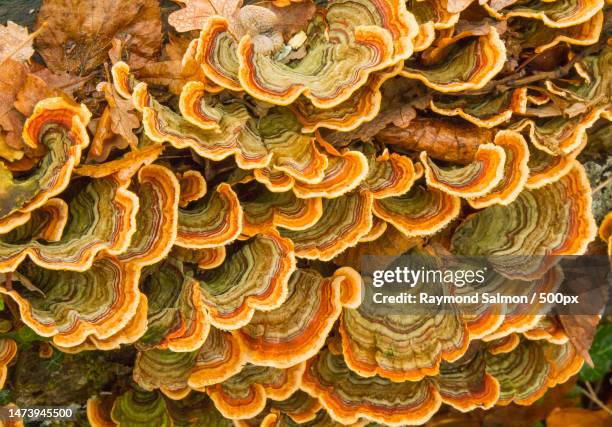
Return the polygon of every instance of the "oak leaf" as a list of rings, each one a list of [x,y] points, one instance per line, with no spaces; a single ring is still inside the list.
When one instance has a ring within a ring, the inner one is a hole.
[[[55,72],[68,72],[82,75],[90,72],[105,61],[113,39],[117,35],[130,36],[125,48],[130,52],[129,64],[134,68],[142,65],[160,52],[162,39],[160,10],[158,0],[135,0],[120,2],[113,0],[44,0],[37,18],[37,27],[47,22],[48,27],[36,40],[36,47],[50,69]]]

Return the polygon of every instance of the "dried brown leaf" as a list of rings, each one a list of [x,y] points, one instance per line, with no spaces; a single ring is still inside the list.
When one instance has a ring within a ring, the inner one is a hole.
[[[489,5],[493,10],[498,11],[517,2],[519,0],[490,0]]]
[[[233,20],[236,14],[242,5],[242,0],[178,0],[185,5],[185,7],[168,15],[168,21],[177,31],[182,32],[197,30],[201,30],[207,18],[213,15],[219,15],[227,18]]]
[[[171,35],[169,41],[164,48],[164,60],[156,62],[150,62],[136,72],[136,76],[141,80],[151,85],[168,87],[169,91],[176,95],[180,95],[182,89],[185,84],[190,81],[206,81],[206,78],[198,61],[191,57],[186,57],[185,54],[190,42],[189,38]]]
[[[372,120],[365,123],[352,131],[346,132],[331,132],[324,135],[325,139],[332,144],[338,146],[348,145],[350,142],[358,140],[369,141],[391,123],[400,128],[406,127],[416,116],[416,111],[411,105],[397,105],[393,107],[383,108],[381,112]]]
[[[165,44],[164,49],[164,57],[170,60],[176,60],[181,61],[192,39],[188,37],[181,36],[170,33],[169,36],[169,41]]]
[[[484,18],[477,21],[459,20],[454,29],[454,33],[457,34],[466,33],[472,35],[484,35],[489,34],[492,28],[495,28],[500,35],[503,35],[507,30],[508,25],[506,21],[500,21],[490,18]]]
[[[22,149],[23,145],[21,137],[25,117],[19,113],[15,108],[0,116],[0,130],[5,131],[5,141],[8,146],[18,150]]]
[[[475,0],[446,0],[446,10],[451,13],[458,13],[466,9]]]
[[[152,85],[163,86],[167,86],[171,92],[177,95],[180,94],[182,88],[188,81],[192,80],[191,76],[187,73],[185,71],[180,60],[169,60],[167,61],[160,61],[147,64],[138,71],[137,75],[140,80]]]
[[[87,156],[87,161],[92,162],[103,162],[106,160],[113,149],[123,150],[129,145],[127,140],[113,132],[112,127],[111,113],[110,107],[107,106],[100,117],[95,120],[95,132]]]
[[[27,67],[21,62],[16,61],[12,59],[8,59],[0,63],[0,131],[2,134],[3,146],[8,147],[4,150],[6,153],[5,160],[8,156],[14,158],[16,154],[9,155],[7,150],[21,150],[23,146],[21,138],[21,133],[25,117],[15,109],[14,104],[17,98],[19,92],[24,85],[27,77],[28,71]]]
[[[591,346],[597,325],[600,319],[600,315],[559,315],[558,318],[571,342],[580,354],[590,366],[594,366],[592,360],[589,354],[589,350]]]
[[[111,130],[116,134],[121,136],[126,139],[131,147],[136,148],[138,144],[138,137],[134,134],[134,130],[140,126],[140,121],[134,112],[134,108],[131,100],[127,100],[118,95],[112,86],[108,82],[104,82],[97,86],[99,91],[103,91],[108,104],[111,126]]]
[[[277,20],[276,29],[282,32],[286,39],[292,35],[301,31],[305,31],[316,12],[316,8],[315,4],[309,1],[298,3],[294,3],[286,7],[278,7],[269,1],[256,4],[258,6],[268,8],[276,15]]]
[[[34,54],[34,50],[32,46],[32,39],[28,33],[27,28],[21,26],[11,21],[8,21],[6,26],[0,25],[0,62],[9,56],[16,61],[27,61]]]
[[[27,74],[24,85],[23,85],[17,95],[14,106],[19,112],[25,116],[30,116],[32,113],[36,104],[43,99],[50,97],[61,96],[62,92],[59,90],[50,88],[44,80],[33,74]]]
[[[37,18],[37,26],[47,22],[48,27],[37,39],[35,45],[49,68],[56,73],[67,72],[82,75],[94,69],[105,61],[114,37],[120,35],[124,37],[130,36],[126,44],[130,57],[129,64],[135,68],[156,56],[160,52],[162,40],[160,10],[158,0],[136,0],[121,2],[110,0],[44,0]]]
[[[87,78],[81,77],[66,73],[55,74],[47,68],[43,67],[42,68],[30,71],[32,74],[42,79],[46,83],[49,88],[55,89],[59,89],[63,92],[69,95],[83,86],[88,80]]]
[[[0,118],[13,109],[13,104],[21,87],[24,85],[28,71],[26,66],[20,62],[9,59],[0,64]]]
[[[123,52],[125,48],[125,44],[126,40],[124,38],[116,37],[111,40],[111,48],[108,52],[108,56],[113,64],[122,60]]]
[[[431,158],[462,164],[466,164],[472,161],[479,145],[493,141],[493,130],[481,128],[474,125],[449,121],[441,119],[419,118],[412,120],[406,127],[400,127],[390,124],[376,135],[377,140],[395,147],[416,152],[426,151]]]

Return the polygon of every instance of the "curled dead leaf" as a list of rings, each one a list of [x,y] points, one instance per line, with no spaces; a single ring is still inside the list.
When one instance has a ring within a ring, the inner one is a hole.
[[[593,362],[589,354],[589,350],[591,346],[595,333],[597,325],[600,320],[600,315],[559,315],[558,318],[570,340],[579,353],[592,368]]]
[[[417,151],[426,151],[430,157],[441,160],[463,164],[471,163],[478,148],[482,144],[493,142],[493,132],[485,128],[480,128],[471,124],[457,123],[440,119],[419,118],[411,121],[407,126],[401,127],[394,125],[387,126],[376,135],[377,140],[404,150]]]
[[[131,147],[136,148],[138,143],[138,139],[134,132],[140,125],[140,121],[134,112],[134,107],[131,100],[127,100],[118,95],[112,85],[106,82],[104,82],[98,85],[98,90],[103,91],[109,107],[109,113],[111,124],[111,129],[114,133],[123,137],[128,142]]]

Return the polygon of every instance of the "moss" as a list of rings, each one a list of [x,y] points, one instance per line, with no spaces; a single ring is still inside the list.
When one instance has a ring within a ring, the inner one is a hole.
[[[603,218],[607,213],[612,211],[612,154],[608,156],[597,161],[594,160],[585,162],[584,165],[592,187],[594,189],[593,194],[593,202],[592,207],[593,215],[599,224]]]
[[[109,391],[113,388],[119,386],[129,375],[132,367],[124,363],[134,358],[127,355],[122,359],[117,357],[123,353],[111,354],[98,351],[75,354],[66,354],[55,350],[50,358],[44,359],[39,356],[37,345],[33,345],[28,348],[19,351],[15,365],[11,370],[8,386],[12,389],[15,401],[19,406],[34,405],[63,405],[76,404],[84,406],[89,397],[101,391]]]

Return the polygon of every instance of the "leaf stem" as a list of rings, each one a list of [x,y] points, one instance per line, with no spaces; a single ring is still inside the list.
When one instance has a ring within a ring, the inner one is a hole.
[[[612,183],[612,176],[611,176],[599,184],[592,190],[592,194],[594,194],[598,192],[609,185],[611,185]]]
[[[577,385],[578,390],[587,397],[600,408],[612,416],[612,410],[600,400],[594,391],[591,384],[587,381],[585,384],[587,390]]]

